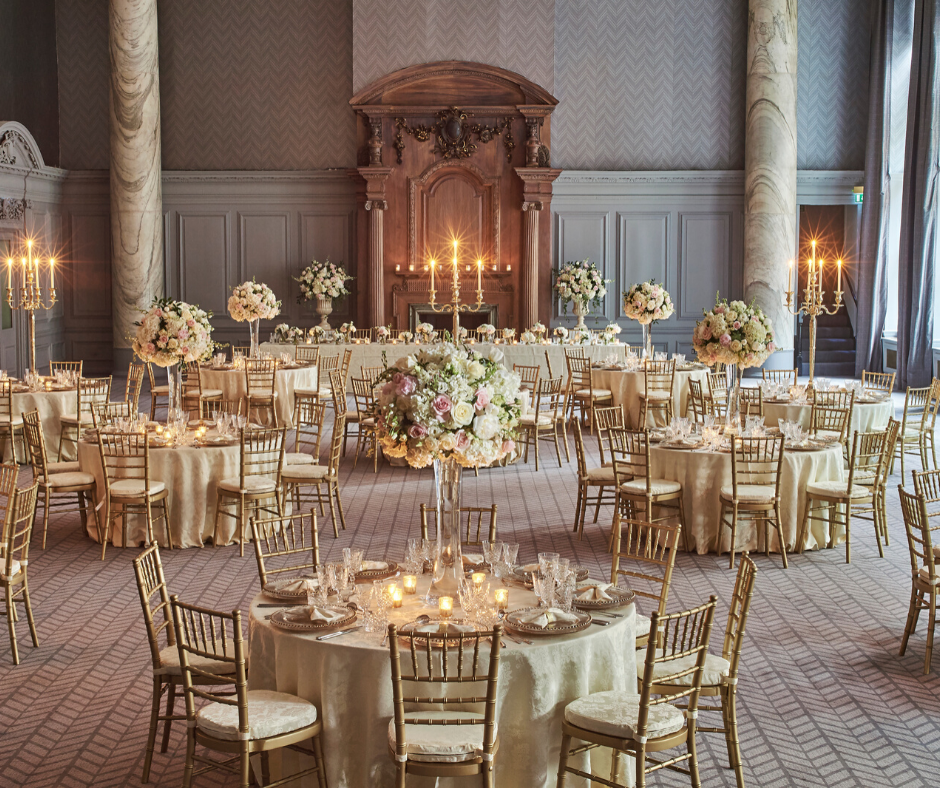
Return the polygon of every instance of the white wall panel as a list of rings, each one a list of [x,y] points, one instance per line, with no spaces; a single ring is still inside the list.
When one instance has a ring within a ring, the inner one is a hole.
[[[178,276],[181,299],[218,314],[224,314],[231,281],[229,226],[231,216],[227,211],[215,212],[180,212],[178,217],[179,237],[178,257],[179,263],[179,272]]]
[[[732,214],[681,213],[679,220],[679,280],[677,314],[680,318],[701,319],[702,309],[709,309],[715,304],[715,294],[719,292],[725,295],[730,293],[732,235]]]
[[[652,279],[666,284],[668,289],[670,244],[668,238],[670,217],[669,213],[650,214],[618,213],[618,278],[610,286],[616,294],[616,314],[618,318],[624,318],[621,294],[634,284]]]
[[[608,264],[608,251],[610,246],[609,231],[609,215],[608,211],[600,212],[556,211],[556,270],[565,262],[589,259],[595,263],[605,279],[615,279],[616,270]],[[608,295],[600,309],[601,314],[607,314],[609,304],[613,303],[610,289]],[[557,299],[554,299],[553,314],[556,318],[562,316]],[[567,313],[571,316],[571,305],[569,304]]]

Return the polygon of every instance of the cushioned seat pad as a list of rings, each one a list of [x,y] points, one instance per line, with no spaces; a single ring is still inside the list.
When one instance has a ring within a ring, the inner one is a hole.
[[[314,704],[291,694],[265,690],[249,690],[247,694],[249,739],[253,740],[274,737],[307,727],[317,721],[317,710]],[[196,717],[197,727],[218,739],[235,740],[240,739],[238,727],[238,707],[217,703],[211,703],[198,710]]]
[[[809,495],[840,496],[845,497],[847,493],[848,482],[832,481],[830,482],[820,482],[809,484],[806,489]],[[871,496],[871,491],[867,488],[853,484],[851,494],[851,498],[863,498]]]
[[[293,465],[285,468],[282,475],[282,479],[286,482],[301,482],[321,479],[325,479],[329,474],[329,470],[328,466],[311,464],[307,465]]]
[[[161,667],[154,670],[154,675],[169,675],[180,676],[181,672],[178,647],[174,645],[166,647],[159,652],[159,656]],[[235,665],[230,662],[221,662],[191,654],[188,655],[190,665],[217,674],[230,674],[235,672]]]
[[[721,684],[724,677],[728,676],[730,672],[730,662],[722,657],[708,653],[706,659],[702,682],[702,686],[716,686]],[[672,661],[655,663],[653,671],[654,681],[693,668],[697,661],[697,655],[690,655]],[[694,672],[674,679],[668,684],[678,686],[691,686],[694,678]],[[646,647],[636,651],[636,657],[639,674],[643,674],[647,651]]]
[[[681,483],[669,480],[652,479],[649,481],[650,487],[650,492],[654,495],[661,495],[681,492]],[[624,483],[619,487],[623,492],[633,494],[645,494],[647,489],[647,480],[644,478],[639,478]]]
[[[120,479],[110,482],[110,491],[113,496],[124,497],[136,497],[143,496],[147,488],[143,479]],[[149,485],[149,493],[151,496],[163,492],[166,488],[165,482],[155,480],[150,480]]]
[[[276,485],[274,481],[266,477],[254,476],[247,476],[244,481],[245,485],[242,490],[239,477],[222,480],[219,484],[219,488],[228,492],[233,492],[237,493],[242,492],[254,494],[276,491]]]
[[[289,466],[306,465],[314,464],[314,459],[312,455],[300,452],[285,453],[285,465]]]
[[[626,691],[608,691],[592,694],[574,701],[565,708],[565,720],[571,724],[604,735],[632,739],[637,729],[640,701],[640,696]],[[668,704],[658,704],[649,708],[646,735],[649,739],[658,738],[681,730],[685,723],[685,715],[681,710]]]
[[[738,501],[753,503],[773,502],[775,496],[775,488],[771,486],[759,485],[738,485],[737,494]],[[726,485],[721,488],[720,494],[723,499],[730,501],[734,499],[734,490],[733,485]]]
[[[83,472],[65,472],[48,476],[47,487],[52,488],[76,487],[90,485],[95,484],[95,478],[92,474]]]
[[[423,711],[406,713],[405,736],[409,760],[428,762],[459,762],[472,760],[483,746],[484,728],[483,724],[449,725],[409,725],[406,720],[413,719],[482,719],[482,715],[471,712],[470,711]],[[388,739],[390,747],[394,750],[397,744],[393,717],[388,726]]]

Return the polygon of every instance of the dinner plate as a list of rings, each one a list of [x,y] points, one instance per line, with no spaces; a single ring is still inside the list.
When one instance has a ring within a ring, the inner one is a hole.
[[[356,611],[343,607],[337,607],[329,606],[330,610],[343,613],[343,617],[328,623],[317,623],[309,621],[302,621],[292,620],[291,612],[298,609],[280,610],[271,615],[270,622],[280,628],[303,632],[323,632],[340,628],[347,626],[356,620]]]
[[[591,615],[585,611],[575,609],[571,613],[579,618],[577,622],[567,623],[552,622],[545,627],[539,627],[524,621],[518,620],[522,617],[540,610],[536,606],[514,610],[505,617],[504,623],[508,628],[528,635],[547,636],[571,634],[581,631],[590,626],[592,619]]]
[[[410,644],[414,632],[414,641],[417,646],[426,647],[429,639],[432,647],[442,648],[446,642],[448,648],[458,647],[460,642],[459,635],[463,634],[466,642],[468,637],[475,636],[479,630],[463,619],[453,619],[446,622],[437,619],[433,619],[425,624],[418,624],[413,621],[406,623],[399,628],[400,639]],[[460,632],[455,629],[451,629],[452,625],[469,627],[467,631]]]
[[[391,561],[387,562],[383,561],[378,563],[384,564],[384,568],[364,569],[356,573],[355,582],[365,582],[378,579],[383,579],[395,575],[398,570],[398,563]]]
[[[282,578],[266,584],[263,590],[267,595],[279,600],[293,601],[300,600],[306,600],[307,594],[306,590],[291,591],[281,590],[286,586],[299,579],[309,579],[313,580],[314,585],[318,585],[317,578],[296,576],[288,578]]]
[[[828,442],[811,439],[804,444],[795,445],[791,444],[784,447],[788,450],[806,452],[823,450],[829,448],[838,444],[838,442]]]
[[[612,598],[608,600],[587,600],[573,599],[573,605],[577,608],[586,610],[612,608],[625,606],[634,602],[636,594],[633,590],[614,587],[605,590]]]

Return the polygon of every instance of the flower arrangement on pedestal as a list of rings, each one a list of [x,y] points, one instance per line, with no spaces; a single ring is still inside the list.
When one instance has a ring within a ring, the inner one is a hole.
[[[280,312],[281,302],[277,300],[273,291],[265,283],[258,283],[254,279],[235,286],[228,302],[229,315],[237,322],[250,322],[261,319],[269,320],[275,318]]]
[[[716,305],[711,311],[704,312],[704,318],[697,323],[693,333],[693,346],[700,361],[710,366],[717,362],[744,368],[759,366],[775,351],[774,332],[771,321],[757,305],[717,298]]]
[[[301,296],[297,300],[301,302],[315,300],[319,297],[330,299],[338,298],[349,293],[344,283],[353,279],[346,271],[341,264],[335,264],[328,259],[322,262],[314,260],[304,269],[300,276],[295,279],[299,284]]]
[[[579,318],[578,327],[584,327],[583,317],[587,314],[589,303],[597,308],[607,293],[606,285],[611,280],[605,280],[593,262],[587,259],[581,261],[567,262],[559,269],[555,277],[554,288],[565,315],[569,301],[574,303],[574,312]]]
[[[277,343],[291,343],[295,344],[303,341],[306,335],[305,329],[290,326],[286,322],[276,326],[274,331],[271,336],[271,341]]]
[[[653,356],[651,330],[650,326],[656,321],[668,319],[674,312],[674,305],[669,294],[661,283],[657,284],[653,279],[646,282],[634,284],[629,290],[623,293],[623,306],[626,316],[640,323],[642,328],[643,340],[642,346],[644,355],[649,358]]]

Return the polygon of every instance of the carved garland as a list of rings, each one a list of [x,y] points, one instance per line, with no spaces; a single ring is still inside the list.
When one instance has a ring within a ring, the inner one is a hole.
[[[396,118],[396,136],[393,144],[397,153],[397,163],[402,164],[402,155],[405,148],[403,132],[413,136],[418,142],[426,142],[433,136],[435,140],[434,152],[444,159],[456,159],[469,158],[477,150],[477,145],[473,143],[473,138],[482,143],[488,143],[498,136],[502,136],[507,159],[510,164],[515,142],[512,133],[512,117],[506,117],[492,126],[467,122],[468,114],[455,107],[439,111],[437,123],[429,126],[420,124],[411,127],[403,117]]]
[[[29,161],[29,168],[39,168],[40,164],[23,135],[13,129],[9,129],[0,140],[0,164],[15,165],[17,164],[16,150],[13,144],[19,141]]]

